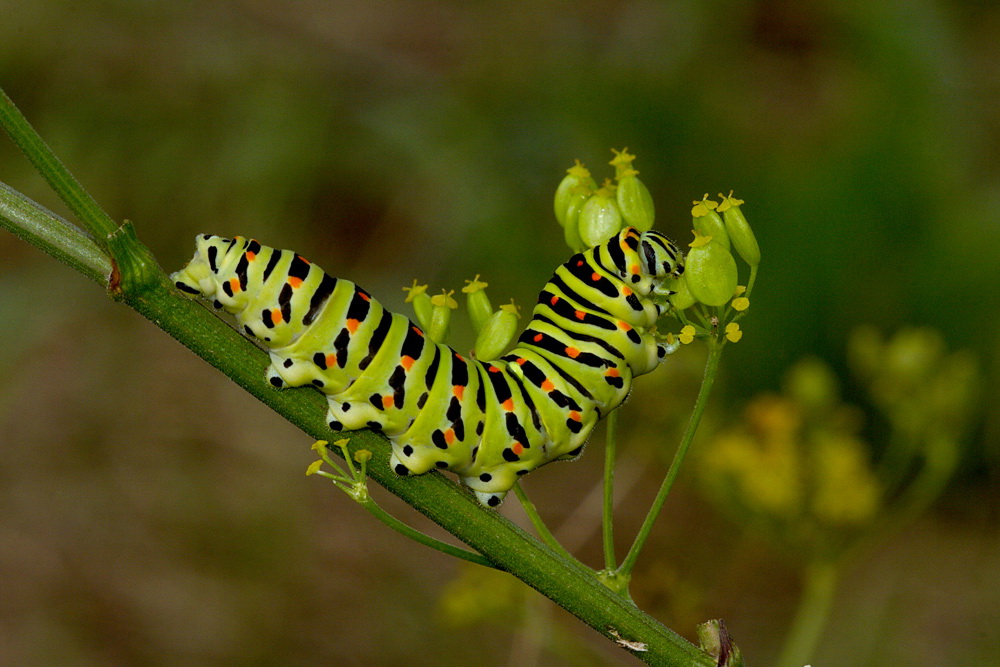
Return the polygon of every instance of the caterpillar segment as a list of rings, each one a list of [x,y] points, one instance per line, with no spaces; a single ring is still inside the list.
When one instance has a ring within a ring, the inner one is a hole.
[[[654,331],[671,293],[664,281],[683,272],[683,255],[662,233],[627,228],[605,243],[575,255],[557,269],[540,294],[530,322],[512,351],[492,363],[466,358],[444,345],[434,343],[406,316],[389,312],[372,296],[349,280],[334,278],[293,251],[270,248],[252,239],[198,235],[194,258],[171,278],[184,294],[203,297],[234,316],[240,329],[265,344],[271,357],[266,379],[276,388],[312,385],[329,397],[328,424],[335,431],[371,428],[382,432],[392,441],[391,468],[399,474],[422,474],[434,468],[453,471],[484,505],[496,507],[519,477],[551,461],[577,458],[597,422],[627,399],[633,377],[652,371],[676,347]]]

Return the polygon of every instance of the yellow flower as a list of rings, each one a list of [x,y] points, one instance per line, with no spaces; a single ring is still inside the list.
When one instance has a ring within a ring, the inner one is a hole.
[[[316,460],[308,466],[306,472],[306,476],[310,476],[316,473],[320,468],[323,464],[323,460]]]
[[[695,230],[691,230],[696,238],[688,245],[692,248],[695,248],[703,246],[707,244],[712,240],[712,236],[704,236],[700,234]]]
[[[419,295],[424,293],[428,289],[428,285],[418,285],[418,282],[415,278],[411,287],[402,287],[403,291],[407,292],[408,294],[405,300],[406,303],[410,303]]]
[[[706,193],[700,201],[697,200],[692,202],[694,206],[691,213],[693,217],[701,217],[707,215],[709,211],[714,210],[718,207],[718,203],[713,200],[708,200],[708,194]]]
[[[679,339],[682,344],[689,344],[694,340],[695,336],[695,328],[691,325],[687,325],[683,327],[679,335]]]
[[[732,207],[742,205],[744,201],[733,197],[733,192],[732,189],[727,197],[721,193],[717,194],[722,200],[721,204],[717,207],[719,212],[723,212]]]
[[[475,278],[471,280],[466,279],[465,281],[466,285],[462,288],[462,292],[467,294],[482,290],[489,286],[486,282],[480,281],[480,274],[476,274]]]
[[[737,323],[731,322],[725,327],[726,337],[729,341],[734,343],[739,341],[742,337],[743,333]]]
[[[732,306],[735,310],[740,311],[744,311],[749,307],[750,303],[749,299],[745,297],[738,297],[732,301]]]
[[[457,309],[458,305],[452,295],[454,294],[454,290],[448,291],[442,289],[442,294],[431,297],[431,303],[435,306],[441,307],[442,306],[446,306],[451,309]]]

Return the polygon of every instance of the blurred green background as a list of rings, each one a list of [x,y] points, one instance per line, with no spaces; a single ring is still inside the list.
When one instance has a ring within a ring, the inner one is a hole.
[[[870,325],[887,335],[912,324],[936,329],[948,350],[971,350],[982,381],[962,423],[956,472],[932,508],[850,560],[812,664],[988,664],[1000,649],[1000,537],[998,533],[997,296],[1000,285],[1000,7],[988,2],[385,2],[0,1],[0,83],[112,218],[131,220],[168,271],[190,258],[196,232],[252,235],[268,244],[298,250],[334,274],[354,279],[397,311],[413,278],[452,290],[479,272],[495,301],[528,304],[567,251],[550,207],[554,188],[577,157],[603,178],[611,147],[628,147],[657,204],[657,228],[686,244],[691,200],[735,188],[765,256],[742,342],[728,348],[704,439],[732,424],[756,394],[777,390],[789,367],[807,354],[824,359],[840,379],[846,400],[861,407],[868,458],[879,460],[890,428],[848,371],[846,340],[856,325]],[[0,664],[450,664],[636,664],[530,590],[476,575],[389,532],[322,480],[303,477],[311,442],[179,345],[66,268],[3,232],[0,254]],[[731,520],[701,483],[692,459],[637,570],[633,589],[638,604],[689,638],[698,622],[721,615],[752,664],[772,664],[798,604],[803,563],[750,521]],[[624,548],[655,490],[697,386],[702,358],[694,346],[638,386],[625,410],[619,534]],[[579,463],[550,467],[525,480],[535,502],[587,562],[600,564],[598,519],[585,499],[601,476],[597,441]],[[0,179],[57,211],[65,211],[8,140],[0,139]],[[447,609],[464,594],[502,602],[485,618],[456,619]],[[454,344],[469,347],[472,336],[459,329]],[[513,500],[502,511],[523,521]]]

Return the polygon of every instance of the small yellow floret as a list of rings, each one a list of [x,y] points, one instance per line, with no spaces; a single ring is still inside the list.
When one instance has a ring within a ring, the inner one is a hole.
[[[582,180],[590,177],[591,175],[589,171],[579,159],[576,159],[574,166],[567,169],[567,173]]]
[[[480,274],[477,274],[473,280],[465,280],[466,286],[462,288],[462,292],[467,294],[476,292],[484,289],[488,287],[488,283],[480,281]]]
[[[359,449],[353,456],[354,461],[359,463],[363,463],[369,461],[372,457],[372,452],[368,450],[364,449]]]
[[[310,476],[318,472],[323,464],[323,460],[316,460],[308,466],[306,472],[306,476]]]
[[[701,217],[707,215],[709,211],[714,210],[718,207],[718,203],[713,200],[708,200],[708,194],[706,193],[700,201],[696,200],[692,202],[694,205],[691,212],[693,217]]]
[[[695,336],[695,328],[691,325],[686,325],[681,331],[678,338],[682,344],[689,344],[694,340]]]
[[[744,201],[733,197],[733,191],[731,190],[728,196],[724,196],[721,192],[718,196],[722,199],[722,203],[718,207],[718,212],[723,212],[732,207],[736,207],[742,205]]]
[[[408,303],[412,302],[415,297],[423,293],[428,289],[428,285],[418,285],[418,282],[415,278],[411,287],[403,287],[402,290],[408,293],[405,302]]]
[[[710,235],[702,235],[696,230],[692,230],[695,237],[688,247],[695,248],[706,245],[714,238]]]
[[[456,300],[453,298],[454,290],[448,291],[442,289],[442,294],[431,297],[431,303],[435,306],[446,306],[451,309],[457,309],[458,305]]]
[[[323,440],[315,441],[311,447],[312,451],[320,451],[328,445],[328,441]]]
[[[744,311],[749,307],[750,303],[749,299],[745,297],[738,297],[732,301],[732,306],[735,310],[740,311]]]
[[[740,329],[738,323],[732,322],[725,327],[726,337],[729,341],[734,343],[739,341],[742,337],[743,333]]]
[[[499,309],[507,312],[512,313],[518,318],[520,318],[520,307],[514,303],[513,297],[509,304],[503,304],[499,306]]]

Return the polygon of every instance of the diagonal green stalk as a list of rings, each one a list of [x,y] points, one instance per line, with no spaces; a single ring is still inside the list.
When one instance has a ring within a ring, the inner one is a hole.
[[[534,504],[523,489],[518,482],[513,488],[514,492],[538,536],[545,544],[565,558],[576,561],[575,557],[570,554],[555,537],[544,522]]]
[[[714,336],[708,339],[709,353],[701,386],[688,424],[663,482],[628,553],[617,571],[623,577],[630,576],[636,561],[645,543],[673,485],[692,442],[707,404],[710,393],[716,377],[722,350],[725,344],[725,339]]]

